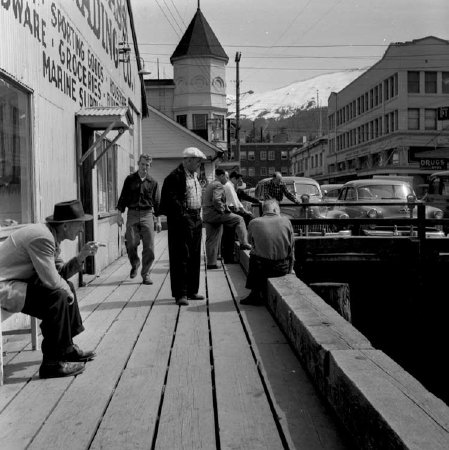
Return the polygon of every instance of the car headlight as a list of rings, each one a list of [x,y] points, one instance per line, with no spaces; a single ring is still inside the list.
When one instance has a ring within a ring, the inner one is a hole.
[[[378,211],[375,209],[371,209],[369,210],[368,210],[366,214],[368,218],[374,219],[377,218],[378,214]]]
[[[439,210],[435,210],[433,214],[435,219],[442,219],[443,217],[443,211]]]

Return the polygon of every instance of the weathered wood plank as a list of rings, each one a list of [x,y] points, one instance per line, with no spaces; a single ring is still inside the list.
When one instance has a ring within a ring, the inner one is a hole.
[[[163,391],[163,387],[178,310],[174,305],[166,304],[166,299],[171,296],[169,278],[167,277],[158,296],[115,391],[91,446],[90,449],[146,449],[150,448],[155,429],[160,401]]]
[[[55,448],[60,448],[58,438],[52,438],[52,432],[61,439],[68,439],[75,430],[70,430],[70,425],[78,429],[87,419],[90,426],[97,426],[88,420],[89,414],[85,414],[86,409],[93,414],[101,406],[101,402],[96,402],[98,397],[110,395],[112,388],[107,392],[107,383],[102,387],[102,381],[110,381],[121,372],[120,364],[127,357],[126,344],[132,345],[132,339],[138,331],[136,324],[129,326],[128,320],[120,320],[131,315],[137,322],[144,318],[138,306],[140,302],[142,307],[148,309],[150,305],[150,301],[141,301],[144,298],[148,298],[148,294],[153,286],[136,285],[124,283],[114,290],[100,306],[85,321],[86,330],[77,340],[81,347],[95,346],[100,341],[98,358],[89,363],[84,374],[80,377],[57,380],[40,380],[26,385],[0,416],[0,430],[6,434],[5,439],[0,433],[1,441],[23,449],[47,419],[46,425],[42,429],[36,443],[31,443],[38,448],[50,448],[47,441],[55,441]],[[28,413],[30,396],[37,400],[32,403],[40,407],[33,409],[32,420],[23,422],[20,418]],[[68,434],[60,433],[60,425],[56,410],[60,411],[61,417],[67,416]],[[63,388],[55,393],[56,397],[48,395],[49,385],[53,390],[53,384],[48,384],[57,381]],[[11,416],[16,417],[14,430],[7,426],[3,427],[1,422]],[[133,294],[131,301],[136,303],[135,307],[123,308]],[[55,411],[56,399],[61,400]],[[79,415],[78,423],[71,420]],[[135,295],[138,288],[141,296]],[[95,403],[92,407],[88,406],[89,402]],[[97,377],[100,372],[103,377]],[[66,448],[70,448],[69,441]]]
[[[286,339],[266,308],[241,306],[241,313],[248,332],[258,361],[287,441],[291,448],[320,449],[343,449],[348,447],[347,439],[341,427],[323,404],[316,390],[307,374],[294,354]],[[227,265],[226,267],[231,279],[231,286],[236,296],[243,297],[249,292],[245,287],[246,278],[239,266]]]
[[[210,352],[209,336],[206,301],[190,301],[190,306],[181,308],[170,363],[155,448],[168,450],[177,449],[216,449],[211,369],[210,364]],[[204,288],[200,287],[200,293]]]
[[[253,358],[228,285],[223,271],[207,271],[207,281],[210,303],[210,316],[215,374],[218,417],[219,432],[221,448],[256,449],[262,448],[271,449],[282,449],[283,445]]]
[[[48,418],[29,448],[47,449],[74,448],[72,436],[76,434],[77,439],[75,444],[77,448],[87,448],[101,420],[112,393],[119,379],[142,327],[152,303],[146,285],[140,285],[137,291],[112,324],[98,346],[98,357],[88,364],[83,375],[75,378],[65,393],[63,399],[56,407]]]

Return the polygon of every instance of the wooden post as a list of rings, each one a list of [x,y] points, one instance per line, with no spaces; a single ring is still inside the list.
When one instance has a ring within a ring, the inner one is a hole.
[[[344,318],[351,323],[352,319],[351,317],[350,294],[349,285],[346,283],[323,282],[319,283],[312,283],[308,286],[327,303],[331,306]]]

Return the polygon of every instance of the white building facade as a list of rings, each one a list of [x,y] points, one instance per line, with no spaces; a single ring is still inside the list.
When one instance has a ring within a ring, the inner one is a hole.
[[[86,227],[85,240],[103,241],[108,245],[88,265],[91,272],[100,269],[118,257],[121,251],[121,234],[116,222],[115,206],[124,178],[134,169],[141,150],[141,119],[147,110],[142,87],[141,69],[130,4],[128,0],[99,0],[90,2],[54,0],[18,1],[2,0],[0,6],[0,237],[6,236],[14,229],[28,223],[42,222],[52,214],[54,203],[79,198],[83,203],[85,211],[94,215],[94,222]],[[66,245],[64,257],[75,252],[77,243]]]

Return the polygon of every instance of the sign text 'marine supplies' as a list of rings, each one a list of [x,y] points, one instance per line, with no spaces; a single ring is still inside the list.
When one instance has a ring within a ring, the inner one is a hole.
[[[131,90],[135,91],[132,74],[131,64],[120,64],[119,42],[128,42],[127,11],[124,0],[72,0],[92,32],[93,39],[101,45],[111,62],[110,66],[95,53],[86,36],[82,36],[64,11],[63,6],[59,7],[56,2],[48,2],[34,3],[22,0],[0,0],[0,7],[9,12],[22,27],[24,33],[29,32],[42,46],[42,75],[53,86],[80,106],[116,106],[126,104],[127,97],[113,80],[111,69],[121,78]]]

